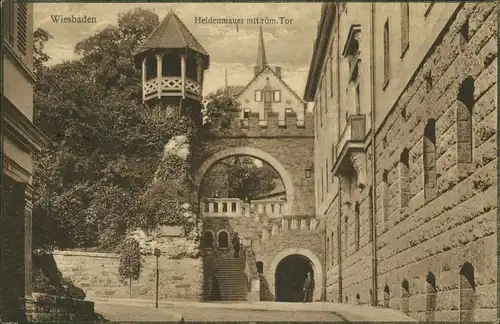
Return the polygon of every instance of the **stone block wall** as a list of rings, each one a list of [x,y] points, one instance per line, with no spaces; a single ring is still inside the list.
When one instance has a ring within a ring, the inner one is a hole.
[[[92,300],[93,297],[108,298],[116,298],[155,299],[156,287],[156,257],[149,255],[143,257],[141,272],[138,280],[132,280],[131,295],[128,280],[121,279],[119,275],[119,255],[111,253],[99,253],[64,251],[55,251],[54,255],[58,268],[64,276],[70,278],[76,286],[81,287],[87,295],[87,299]],[[199,301],[202,297],[202,262],[200,258],[196,259],[189,258],[171,259],[166,256],[159,256],[159,300],[178,300]]]
[[[378,305],[403,310],[418,320],[461,322],[497,320],[497,272],[496,208],[497,192],[496,188],[497,108],[497,6],[493,3],[464,3],[412,79],[378,131],[376,142],[377,162],[377,193]],[[357,303],[356,295],[360,294],[362,304],[369,301],[371,285],[371,243],[364,246],[362,233],[360,251],[343,256],[341,270],[343,295],[348,297],[348,302]],[[461,85],[468,78],[472,78],[474,85],[472,115],[472,164],[459,163],[459,150],[457,120],[457,99]],[[424,130],[430,118],[435,120],[435,164],[436,186],[424,190],[423,143]],[[409,152],[407,207],[401,205],[401,157],[405,147]],[[337,259],[329,266],[327,294],[333,301],[337,292],[339,271]],[[361,218],[367,209],[368,191],[366,187],[360,194]],[[332,208],[332,219],[337,220],[337,208]],[[383,180],[383,173],[387,172],[387,185]],[[352,239],[349,235],[347,246],[351,245]],[[336,225],[332,224],[334,237]]]
[[[28,320],[34,322],[92,322],[96,320],[94,312],[94,302],[59,296],[55,296],[38,293],[33,293],[33,300],[27,302],[26,308],[26,312]]]

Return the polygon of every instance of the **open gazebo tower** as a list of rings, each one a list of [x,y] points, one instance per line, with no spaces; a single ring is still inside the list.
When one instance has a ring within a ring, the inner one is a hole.
[[[137,66],[142,68],[142,92],[143,102],[152,110],[159,107],[163,110],[167,107],[178,106],[186,113],[194,117],[200,115],[203,84],[203,73],[209,66],[209,55],[174,12],[170,11],[139,48],[135,51],[134,58]]]

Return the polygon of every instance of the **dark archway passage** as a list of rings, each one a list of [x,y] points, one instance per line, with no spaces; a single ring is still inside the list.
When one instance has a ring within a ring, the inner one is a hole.
[[[303,292],[303,286],[306,274],[310,271],[314,279],[314,274],[312,264],[308,258],[300,255],[290,255],[283,259],[277,266],[275,276],[275,285],[276,289],[275,300],[285,302],[302,302],[304,297]]]

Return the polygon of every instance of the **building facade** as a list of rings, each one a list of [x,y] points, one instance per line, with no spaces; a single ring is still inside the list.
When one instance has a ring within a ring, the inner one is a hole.
[[[35,80],[33,72],[33,4],[13,1],[4,1],[2,9],[3,16],[2,53],[2,71],[3,83],[1,108],[2,106],[2,221],[1,225],[2,231],[1,261],[2,265],[1,281],[1,321],[18,321],[25,318],[25,304],[31,300],[32,254],[32,188],[33,158],[35,153],[40,151],[47,143],[47,139],[33,123],[33,87]]]
[[[323,4],[304,100],[314,102],[315,122],[315,172],[316,214],[325,218],[326,262],[326,300],[347,303],[372,304],[398,309],[419,320],[436,321],[496,321],[496,275],[497,265],[496,216],[497,58],[497,12],[495,3],[377,3]]]

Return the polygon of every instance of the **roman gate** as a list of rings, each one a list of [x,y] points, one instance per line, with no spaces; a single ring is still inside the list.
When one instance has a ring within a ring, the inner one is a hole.
[[[226,269],[228,274],[236,272],[237,262],[232,260],[232,247],[230,243],[235,232],[239,233],[245,246],[247,263],[244,267],[250,284],[251,269],[254,268],[254,276],[259,278],[259,300],[301,301],[300,292],[304,276],[309,271],[313,273],[315,281],[314,300],[321,299],[323,291],[323,276],[324,240],[319,230],[319,222],[315,214],[314,176],[313,172],[314,140],[314,115],[306,112],[303,120],[298,120],[296,113],[290,112],[286,113],[285,120],[278,120],[278,113],[269,112],[266,120],[259,120],[259,113],[250,113],[247,118],[240,119],[240,115],[233,114],[229,123],[223,127],[221,120],[215,120],[202,133],[201,139],[203,148],[194,177],[195,188],[203,221],[203,233],[202,244],[205,261],[205,299],[210,299],[210,278],[212,270],[216,267],[223,278]],[[200,193],[203,177],[217,162],[232,156],[250,156],[266,162],[275,169],[280,176],[286,193],[286,200],[278,202],[268,201],[254,201],[246,203],[236,198],[203,198]],[[237,291],[245,291],[243,283],[244,278],[232,278],[226,293],[226,300],[243,300],[249,298],[245,292],[238,295]],[[224,279],[221,279],[222,296],[225,294]],[[235,287],[240,280],[241,288]]]

